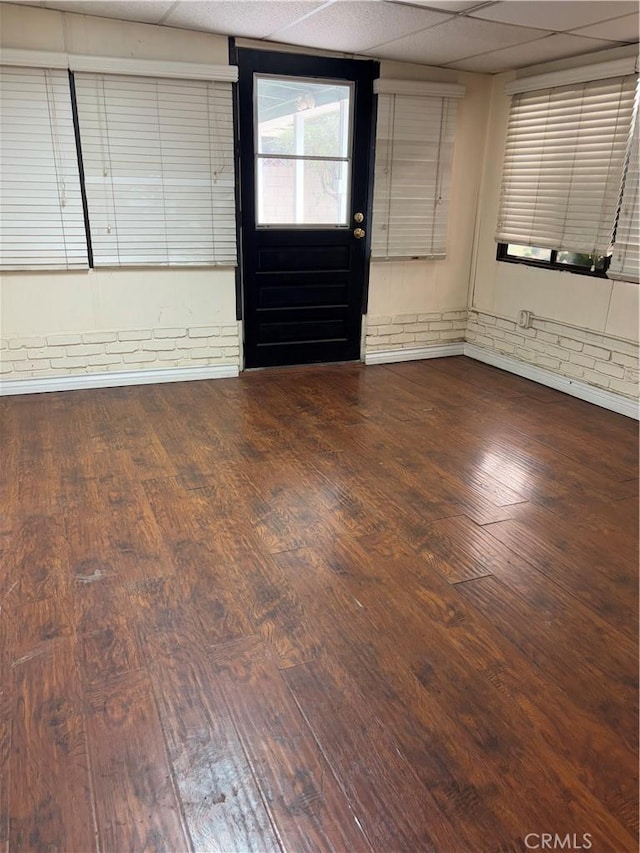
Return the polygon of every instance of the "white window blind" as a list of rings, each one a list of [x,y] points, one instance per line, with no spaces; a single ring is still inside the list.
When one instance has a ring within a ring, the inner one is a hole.
[[[380,93],[378,101],[372,231],[372,255],[373,259],[424,257],[441,258],[446,256],[447,225],[457,106],[456,97],[427,96],[398,93]]]
[[[610,249],[619,200],[620,189],[632,116],[636,79],[634,75],[617,77],[518,93],[512,99],[503,173],[499,218],[496,239],[501,242],[596,254],[606,254]]]
[[[68,75],[66,71],[32,68],[2,67],[0,73],[0,256],[2,267],[6,269],[64,269],[88,267],[86,239]]]
[[[630,154],[620,210],[613,253],[607,277],[638,282],[640,277],[640,135],[636,118],[630,150]]]
[[[76,73],[76,90],[94,260],[95,266],[130,265],[232,265],[236,264],[233,132],[231,83],[218,81],[165,79],[107,74]]]

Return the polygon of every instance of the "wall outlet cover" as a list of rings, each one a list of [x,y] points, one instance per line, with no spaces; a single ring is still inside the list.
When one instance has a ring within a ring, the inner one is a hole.
[[[522,328],[530,328],[532,323],[533,315],[532,311],[526,310],[520,310],[518,317],[518,326]]]

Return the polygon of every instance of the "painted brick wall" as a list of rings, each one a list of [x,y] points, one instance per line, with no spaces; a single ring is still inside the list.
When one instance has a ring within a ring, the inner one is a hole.
[[[186,328],[169,328],[95,332],[80,334],[61,334],[4,340],[0,345],[0,371],[3,380],[49,377],[67,375],[215,365],[239,365],[239,342],[238,325],[206,326]]]
[[[467,308],[438,313],[418,314],[408,314],[389,316],[377,316],[369,315],[367,319],[365,348],[367,353],[390,350],[412,349],[464,340],[465,336]]]
[[[639,369],[637,345],[633,342],[534,317],[532,329],[521,329],[513,320],[475,310],[459,310],[436,313],[367,317],[366,348],[367,353],[420,348],[464,340],[475,345],[577,380],[632,398],[638,398]],[[215,365],[239,365],[239,330],[237,324],[229,325],[63,334],[10,339],[0,342],[0,373],[3,380],[36,378],[57,376]]]
[[[638,345],[632,342],[548,320],[534,318],[531,329],[519,328],[512,320],[470,309],[467,327],[467,341],[477,346],[495,351],[554,372],[566,377],[588,383],[607,390],[633,398],[638,398]]]

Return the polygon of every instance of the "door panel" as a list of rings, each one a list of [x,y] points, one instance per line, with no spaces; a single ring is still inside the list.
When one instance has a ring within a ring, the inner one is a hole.
[[[309,238],[300,245],[281,246],[274,248],[259,248],[257,256],[257,274],[296,272],[300,275],[307,273],[330,271],[348,271],[351,266],[351,245],[343,245],[338,241],[324,241],[322,246],[315,245]],[[279,242],[285,243],[284,237],[279,237]]]
[[[336,306],[343,307],[347,306],[348,290],[348,280],[344,280],[330,284],[318,285],[290,282],[285,279],[284,283],[279,286],[263,286],[260,291],[260,308],[265,309],[305,307],[314,305],[321,306]]]
[[[372,132],[372,81],[377,75],[378,63],[339,60],[239,49],[239,108],[241,153],[242,271],[245,348],[245,366],[252,367],[359,359],[361,323],[369,254],[368,225],[370,202],[370,159]],[[359,240],[353,230],[362,227],[365,237]],[[363,213],[364,221],[354,220],[355,213]]]

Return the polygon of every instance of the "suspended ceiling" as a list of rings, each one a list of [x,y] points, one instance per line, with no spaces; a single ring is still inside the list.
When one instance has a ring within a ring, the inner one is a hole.
[[[504,2],[483,2],[462,0],[266,0],[107,0],[27,0],[27,5],[160,25],[257,39],[385,59],[421,63],[471,71],[494,73],[638,42],[638,3],[612,0],[508,0]]]

